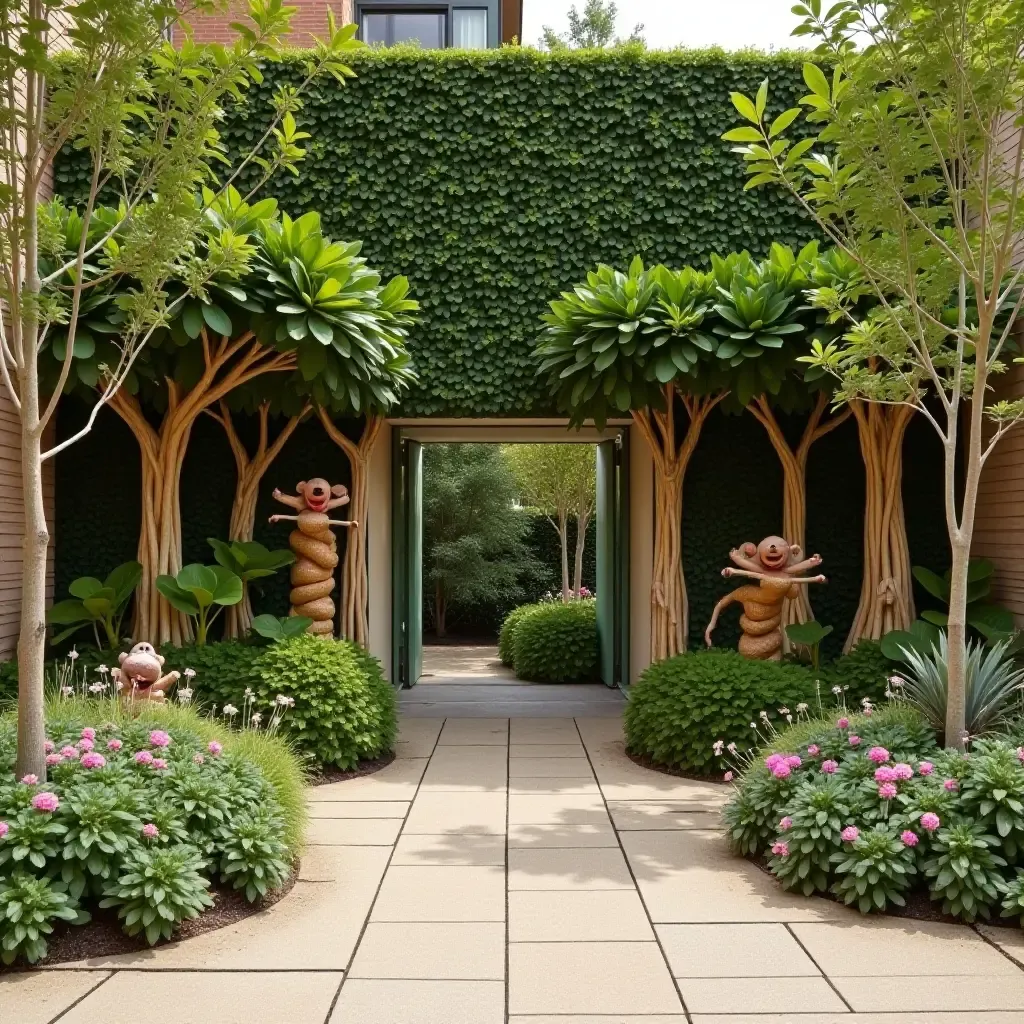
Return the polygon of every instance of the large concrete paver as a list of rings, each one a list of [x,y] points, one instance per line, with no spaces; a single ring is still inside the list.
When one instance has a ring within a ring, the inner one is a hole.
[[[678,978],[733,978],[821,976],[819,969],[784,925],[775,923],[752,924],[702,924],[658,925],[656,929],[674,976]]]
[[[203,1020],[221,1024],[323,1024],[342,979],[341,973],[288,971],[284,972],[168,972],[119,972],[61,1017],[59,1024],[135,1024],[142,1019],[158,1020],[162,1024],[197,1024]]]
[[[557,849],[510,849],[508,860],[508,887],[510,892],[520,890],[594,890],[635,889],[624,857],[618,848]]]
[[[351,979],[344,987],[328,1024],[504,1024],[505,985],[501,981],[404,980]]]
[[[13,973],[0,976],[0,1020],[5,1024],[48,1024],[64,1009],[88,994],[91,990],[104,983],[111,975],[105,971],[68,971],[58,972]]]
[[[942,977],[930,976],[910,977],[898,974],[886,974],[875,977],[833,977],[832,982],[854,1010],[879,1012],[959,1010],[963,1013],[987,1010],[1017,1011],[1024,1021],[1024,975],[958,975]],[[884,970],[887,964],[883,961],[879,970]]]
[[[814,1014],[833,1011],[842,1012],[848,1008],[823,977],[759,977],[755,978],[693,978],[680,980],[680,991],[690,1013],[716,1012],[729,1013],[775,1013]]]
[[[388,978],[418,980],[458,979],[504,981],[505,951],[505,926],[502,922],[486,923],[385,923],[375,922],[368,925],[349,973],[349,978]]]
[[[606,941],[654,941],[655,935],[635,888],[630,889],[561,891],[539,890],[509,892],[509,936],[511,942],[532,941],[536,942],[557,941],[583,942]]]
[[[470,921],[505,921],[505,871],[501,867],[457,866],[393,866],[388,871],[371,915],[370,921],[433,921],[437,922]]]

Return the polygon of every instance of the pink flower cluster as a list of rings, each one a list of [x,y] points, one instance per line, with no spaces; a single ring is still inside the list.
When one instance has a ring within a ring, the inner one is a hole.
[[[878,794],[881,799],[886,800],[892,800],[897,796],[898,790],[894,782],[883,782],[878,788]]]
[[[89,769],[105,767],[106,759],[100,754],[96,752],[86,752],[82,757],[80,762],[83,767]]]
[[[59,806],[59,801],[57,795],[51,792],[45,791],[36,794],[32,799],[31,804],[35,810],[45,813],[51,813],[57,810]]]
[[[60,756],[65,759],[77,759],[79,752],[77,748],[73,746],[68,745],[61,748],[60,752]]]
[[[726,771],[723,776],[723,781],[730,782],[734,779],[734,773],[731,771]],[[202,763],[202,754],[196,754],[193,759],[197,763]]]
[[[934,765],[928,761],[922,761],[918,766],[918,771],[921,776],[930,776],[934,771]]]
[[[9,830],[9,826],[7,822],[4,821],[0,821],[0,839],[3,839],[7,834]]]
[[[144,838],[151,839],[158,838],[160,834],[157,826],[152,823],[145,823],[142,828],[141,833]]]
[[[207,748],[210,754],[216,757],[220,756],[223,749],[222,744],[214,740],[215,741],[210,741]]]
[[[152,764],[154,757],[152,753],[148,750],[139,750],[134,756],[135,762],[139,764]]]
[[[94,739],[89,737],[83,737],[77,744],[78,749],[84,752],[91,751],[95,745]]]
[[[785,857],[789,855],[789,848],[787,843],[783,841],[777,841],[771,846],[771,851],[774,856]]]
[[[943,781],[944,789],[949,792],[956,792],[959,788],[959,782],[954,778],[949,778]]]
[[[785,816],[780,820],[779,825],[779,830],[786,831],[792,828],[793,824],[792,818],[789,816]]]
[[[814,744],[810,744],[807,748],[807,753],[811,756],[817,756],[820,751],[819,745]]]
[[[789,777],[793,768],[798,767],[802,764],[801,758],[795,754],[791,755],[784,755],[776,753],[768,756],[765,760],[765,765],[774,776],[781,779]]]
[[[913,847],[917,845],[919,841],[919,837],[911,830],[904,830],[900,836],[901,840],[906,847]]]
[[[106,745],[108,750],[115,752],[119,750],[123,747],[123,742],[119,739],[114,738],[109,740]]]
[[[889,751],[883,747],[879,746],[873,746],[867,753],[868,759],[879,764],[884,764],[889,761],[890,757]]]
[[[860,745],[861,741],[860,737],[856,735],[850,735],[848,738],[848,742],[851,746],[855,747]]]
[[[874,775],[875,781],[880,783],[891,782],[895,782],[897,778],[894,768],[883,765],[875,770]]]
[[[926,812],[921,816],[920,823],[922,828],[929,832],[933,832],[939,828],[941,824],[940,818],[934,812]]]
[[[29,786],[38,784],[39,780],[37,775],[31,773],[26,775],[19,781],[23,784]]]
[[[898,781],[906,781],[912,778],[914,774],[912,766],[906,763],[898,763],[894,766],[893,770]]]
[[[89,740],[90,742],[95,740],[96,736],[96,730],[90,727],[86,727],[81,731],[80,735],[82,739]]]
[[[851,825],[844,828],[840,834],[841,838],[844,842],[855,842],[858,838],[860,833],[858,827]]]
[[[820,771],[826,774],[833,774],[838,771],[839,765],[837,761],[829,759],[823,762]]]
[[[1016,754],[1019,762],[1024,763],[1024,747],[1018,747],[1016,750]]]
[[[837,728],[841,730],[846,730],[849,726],[849,719],[846,717],[840,717],[836,723]]]
[[[44,751],[49,754],[54,752],[55,748],[55,744],[52,740],[48,739],[44,743]]]
[[[149,741],[152,746],[163,748],[171,745],[171,738],[168,733],[162,730],[152,730],[149,735]]]

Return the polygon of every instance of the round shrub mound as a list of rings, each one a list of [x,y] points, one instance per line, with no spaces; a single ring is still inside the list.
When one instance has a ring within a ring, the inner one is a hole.
[[[265,647],[253,664],[255,702],[259,706],[272,704],[278,695],[294,699],[294,706],[285,717],[282,730],[301,751],[311,756],[318,764],[346,770],[355,767],[360,760],[375,758],[393,749],[396,732],[396,705],[393,690],[384,679],[378,662],[353,643],[304,634]]]
[[[541,606],[538,604],[525,604],[515,608],[507,615],[502,624],[499,635],[499,657],[503,665],[511,667],[514,663],[514,645],[516,632],[521,621],[529,614]]]
[[[625,716],[627,750],[663,765],[697,773],[711,774],[718,769],[712,746],[715,741],[734,742],[742,749],[749,747],[752,736],[750,725],[764,711],[777,720],[779,707],[794,708],[799,702],[812,700],[815,689],[811,672],[799,664],[757,661],[728,650],[711,650],[678,655],[650,666],[631,689]]]
[[[895,671],[894,663],[883,654],[879,642],[865,639],[858,642],[849,653],[840,657],[826,667],[822,674],[823,687],[843,686],[847,704],[859,706],[864,697],[876,705],[886,701],[885,692],[888,687],[888,679]]]
[[[566,604],[553,603],[536,606],[520,620],[514,631],[514,667],[517,677],[528,681],[556,683],[591,681],[597,676],[598,654],[596,615],[596,601],[578,600]]]

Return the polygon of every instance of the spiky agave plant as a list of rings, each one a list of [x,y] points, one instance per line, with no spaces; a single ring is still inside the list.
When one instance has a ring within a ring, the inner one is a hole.
[[[1008,713],[1014,695],[1024,684],[1024,669],[1017,668],[1008,653],[1008,642],[1003,641],[988,647],[979,642],[968,642],[966,664],[966,731],[972,736],[989,731]],[[948,656],[948,641],[944,631],[927,654],[908,647],[901,647],[909,669],[906,673],[906,696],[925,716],[940,734],[944,731],[948,688],[947,670]],[[946,743],[958,742],[959,737],[946,737]]]

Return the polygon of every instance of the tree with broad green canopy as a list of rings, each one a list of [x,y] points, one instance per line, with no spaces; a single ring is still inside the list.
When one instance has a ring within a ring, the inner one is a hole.
[[[17,773],[45,777],[43,690],[46,555],[49,539],[43,507],[42,464],[89,431],[101,406],[113,400],[149,340],[187,295],[202,294],[212,277],[237,278],[248,260],[247,241],[229,231],[208,235],[201,252],[197,242],[204,233],[203,206],[194,196],[203,183],[225,188],[244,166],[258,166],[260,180],[294,167],[303,154],[294,118],[306,86],[324,72],[341,80],[351,74],[342,59],[354,46],[354,26],[338,29],[329,17],[326,38],[311,49],[300,82],[276,90],[267,121],[234,167],[217,131],[226,107],[262,79],[261,67],[276,58],[295,11],[278,0],[250,0],[232,44],[195,45],[188,35],[177,49],[167,40],[180,19],[218,6],[206,0],[181,5],[147,0],[105,0],[67,5],[30,0],[5,0],[0,6],[0,74],[7,86],[0,101],[0,236],[0,297],[6,309],[0,328],[0,378],[19,419],[24,514],[21,616],[18,646],[19,706]],[[87,325],[96,310],[98,287],[127,278],[133,283],[119,293],[117,338],[105,360],[93,362],[93,409],[83,429],[44,451],[44,437],[78,359],[86,359],[98,340]],[[89,188],[81,210],[59,230],[42,197],[52,179],[55,158],[66,145],[89,152]],[[54,380],[42,383],[38,361],[57,357]],[[173,276],[183,283],[173,296],[165,285]],[[117,199],[99,212],[100,196]]]
[[[1024,240],[1024,1],[1012,0],[897,0],[883,5],[867,0],[842,0],[823,11],[820,0],[808,0],[794,9],[805,18],[796,33],[817,39],[822,64],[805,64],[807,92],[800,106],[770,114],[767,79],[753,98],[734,92],[732,100],[745,124],[726,133],[748,165],[747,189],[769,183],[789,188],[838,249],[857,265],[857,276],[810,293],[813,303],[844,329],[841,339],[817,345],[805,361],[837,380],[837,399],[890,418],[922,415],[937,432],[944,450],[945,517],[952,558],[948,620],[948,699],[945,724],[948,743],[965,742],[966,610],[970,585],[969,562],[982,469],[1001,439],[1024,417],[1024,401],[992,393],[1015,353],[1014,334],[1024,300],[1022,253]],[[814,133],[796,140],[790,132],[800,123]],[[858,303],[867,293],[875,302],[866,316]]]
[[[563,602],[567,602],[572,594],[579,598],[582,585],[582,573],[587,529],[596,509],[596,454],[593,445],[577,443],[561,444],[517,444],[504,446],[503,452],[515,478],[521,502],[543,514],[559,536],[561,556],[561,590]],[[568,522],[570,515],[576,519],[576,539],[572,578],[570,582],[568,547]]]

